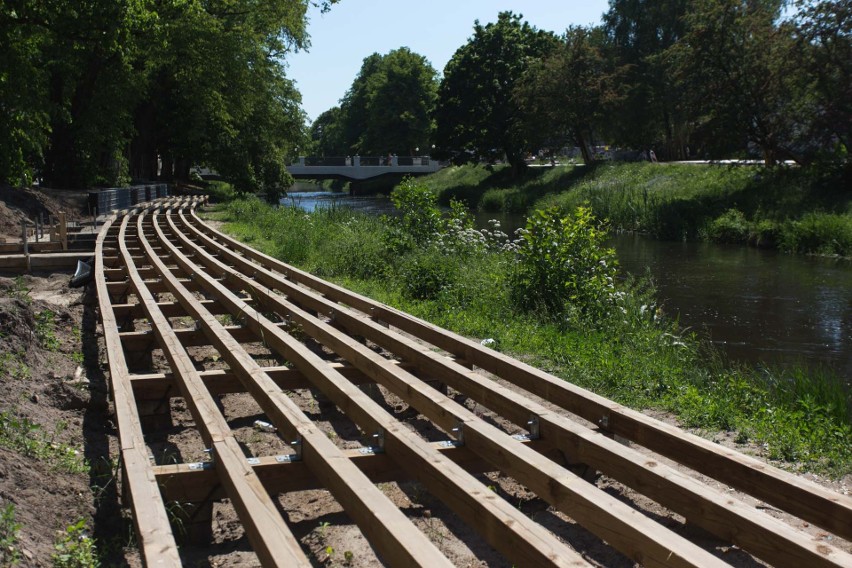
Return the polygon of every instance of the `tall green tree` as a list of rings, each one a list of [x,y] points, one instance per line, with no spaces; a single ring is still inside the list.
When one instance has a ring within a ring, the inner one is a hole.
[[[191,164],[202,163],[208,165],[233,182],[238,190],[276,192],[289,182],[284,165],[285,158],[302,141],[304,116],[299,108],[300,96],[285,74],[281,59],[290,51],[307,46],[304,20],[307,2],[273,1],[260,6],[249,0],[236,0],[226,3],[170,0],[160,13],[157,40],[149,44],[150,94],[135,111],[134,175],[149,178],[158,158],[162,176],[167,179],[187,177]]]
[[[365,58],[358,75],[341,102],[341,122],[347,153],[367,155],[383,155],[389,152],[404,155],[412,155],[417,148],[426,148],[431,144],[433,129],[432,114],[437,96],[437,73],[425,57],[403,47],[382,55],[375,53]]]
[[[223,172],[242,189],[274,191],[288,181],[282,158],[304,139],[304,115],[299,107],[300,96],[286,76],[283,61],[289,52],[308,47],[305,12],[312,3],[327,9],[338,0],[271,0],[260,3],[248,0],[7,0],[0,9],[0,125],[8,133],[0,143],[0,183],[17,184],[39,171],[48,185],[64,187],[122,183],[130,177],[151,179],[159,173],[166,179],[187,177],[192,163],[203,163]]]
[[[450,155],[457,161],[492,160],[503,157],[517,170],[525,164],[524,157],[527,146],[519,120],[519,111],[512,98],[515,85],[529,65],[530,60],[542,59],[557,46],[557,37],[550,32],[541,31],[522,20],[523,16],[503,11],[496,22],[485,25],[475,22],[473,35],[468,42],[457,50],[445,68],[438,94],[436,143],[440,150]]]
[[[690,0],[610,0],[609,10],[603,15],[603,28],[606,34],[610,55],[622,69],[620,90],[623,95],[619,104],[612,112],[609,131],[614,141],[633,147],[646,148],[663,144],[666,149],[661,154],[674,157],[681,157],[688,140],[688,110],[681,86],[671,74],[663,53],[681,40],[685,32],[684,16],[689,10]]]
[[[562,145],[566,140],[580,147],[585,164],[594,163],[594,155],[592,151],[593,134],[605,120],[608,110],[617,99],[613,85],[615,77],[609,61],[603,52],[603,38],[600,28],[571,27],[566,31],[558,48],[543,60],[533,61],[516,86],[515,99],[522,112],[522,122],[527,140],[537,146]]]
[[[683,40],[669,50],[673,67],[684,84],[692,105],[701,112],[696,121],[699,128],[711,134],[709,138],[747,141],[760,149],[768,166],[786,158],[801,159],[793,145],[801,126],[794,104],[800,72],[793,63],[794,45],[792,35],[786,27],[778,25],[783,4],[782,0],[693,0],[689,14],[685,18],[688,30]]]
[[[340,106],[335,106],[319,115],[312,123],[310,129],[310,135],[311,147],[302,149],[306,153],[311,153],[321,156],[341,156],[350,154],[350,150],[344,137],[343,113]]]
[[[798,111],[810,119],[809,135],[814,142],[813,147],[829,154],[833,157],[849,161],[849,150],[852,145],[852,0],[822,0],[815,2],[797,1],[797,12],[793,23],[795,40],[794,60],[803,76],[804,85]]]

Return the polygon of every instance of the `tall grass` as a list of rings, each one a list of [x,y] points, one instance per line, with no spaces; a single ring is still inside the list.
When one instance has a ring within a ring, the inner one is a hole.
[[[710,240],[779,248],[791,252],[849,256],[852,252],[852,192],[848,191],[848,174],[842,171],[714,165],[640,163],[614,163],[588,167],[529,168],[521,177],[513,178],[507,167],[457,166],[423,178],[423,182],[439,193],[444,202],[454,197],[485,211],[528,212],[555,206],[568,213],[583,204],[588,204],[599,218],[607,219],[615,228],[643,232],[664,240]]]
[[[660,315],[650,284],[632,281],[619,284],[617,309],[609,309],[594,320],[554,316],[519,307],[513,299],[511,274],[517,269],[517,254],[507,249],[448,246],[446,235],[437,241],[443,245],[403,245],[395,221],[353,213],[345,209],[328,209],[309,214],[294,208],[270,207],[255,199],[232,202],[225,211],[227,231],[261,250],[386,303],[467,336],[493,339],[496,348],[525,360],[560,377],[638,409],[661,409],[676,414],[687,427],[735,432],[738,441],[751,443],[754,450],[765,456],[816,471],[841,474],[852,468],[852,427],[848,396],[835,378],[799,369],[779,371],[728,365],[712,346]]]

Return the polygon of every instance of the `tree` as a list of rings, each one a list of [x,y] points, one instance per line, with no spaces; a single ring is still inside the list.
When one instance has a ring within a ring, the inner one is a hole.
[[[830,148],[834,156],[844,156],[848,162],[848,153],[852,143],[852,0],[823,0],[816,2],[798,2],[798,11],[794,21],[795,48],[793,52],[798,69],[802,71],[804,83],[803,96],[798,107],[799,112],[811,118],[809,134],[818,149]]]
[[[608,62],[601,49],[602,41],[600,29],[571,27],[566,32],[559,47],[545,59],[533,62],[516,86],[515,99],[523,114],[523,124],[527,139],[534,144],[542,146],[551,141],[560,144],[565,140],[570,140],[580,148],[586,165],[594,162],[591,146],[595,129],[604,119],[607,106],[614,98],[611,85],[613,75]]]
[[[3,134],[0,138],[0,183],[25,184],[32,180],[36,163],[41,160],[47,141],[47,129],[49,122],[49,109],[46,96],[47,73],[41,63],[40,54],[47,37],[42,30],[26,23],[27,13],[18,13],[22,6],[4,4],[0,16],[0,72],[0,130]]]
[[[308,47],[305,13],[309,4],[320,5],[325,10],[338,0],[289,0],[212,2],[197,0],[7,0],[0,11],[0,127],[8,133],[0,143],[0,182],[20,183],[21,178],[40,170],[47,185],[77,187],[125,182],[130,178],[187,178],[192,163],[203,163],[226,173],[241,189],[275,191],[288,181],[282,157],[303,141],[305,116],[299,107],[300,96],[284,73],[283,60],[290,51]]]
[[[307,45],[304,20],[307,3],[279,0],[258,5],[250,0],[238,0],[225,4],[211,4],[197,0],[186,2],[172,0],[160,10],[158,33],[146,54],[151,76],[149,96],[137,107],[135,114],[136,135],[133,147],[134,176],[151,178],[159,158],[162,177],[185,179],[192,164],[203,163],[213,168],[234,184],[237,191],[277,193],[289,182],[284,160],[303,140],[304,115],[298,106],[300,96],[286,76],[281,59],[290,51]]]
[[[792,145],[801,126],[794,104],[798,71],[792,63],[794,46],[791,35],[785,27],[777,25],[782,5],[781,0],[694,0],[685,21],[688,29],[683,41],[670,49],[669,54],[675,71],[684,83],[694,106],[702,111],[698,127],[710,131],[712,136],[746,140],[760,148],[768,166],[783,158],[801,159]]]
[[[431,116],[437,95],[437,73],[425,58],[404,47],[382,55],[375,53],[364,59],[360,72],[341,102],[341,122],[347,153],[382,155],[389,152],[408,155],[413,154],[416,148],[427,148],[431,143],[433,127]]]
[[[516,171],[525,165],[524,155],[527,148],[518,119],[518,109],[512,98],[515,85],[528,66],[530,60],[544,58],[556,45],[558,39],[550,32],[539,31],[511,12],[503,12],[498,15],[498,21],[483,26],[476,20],[473,35],[468,42],[457,50],[445,68],[438,94],[436,142],[440,150],[452,156],[455,161],[476,161],[483,158],[491,160],[504,156]]]
[[[613,111],[609,129],[614,141],[630,146],[646,148],[664,141],[667,156],[682,156],[688,137],[688,107],[684,103],[682,90],[672,75],[662,54],[679,41],[685,33],[683,17],[687,13],[690,0],[610,0],[610,7],[603,17],[603,28],[606,35],[610,55],[621,69],[621,101]]]
[[[349,151],[343,134],[343,119],[341,107],[335,106],[319,115],[311,125],[310,130],[311,147],[309,152],[321,156],[335,156],[348,155]]]

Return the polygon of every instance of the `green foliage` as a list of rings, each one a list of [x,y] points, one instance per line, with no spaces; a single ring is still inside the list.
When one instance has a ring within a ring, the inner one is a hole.
[[[418,300],[435,300],[440,293],[454,283],[458,278],[458,268],[453,261],[437,250],[431,247],[425,251],[409,255],[406,264],[401,268],[400,273],[403,294],[407,297]]]
[[[17,565],[21,559],[21,553],[18,546],[19,531],[22,525],[15,520],[15,507],[11,502],[0,509],[0,567],[4,568]]]
[[[824,254],[829,255],[852,256],[852,215],[848,214],[844,215],[813,212],[804,215],[801,219],[787,222],[781,227],[780,244],[781,248],[791,252]]]
[[[690,2],[682,0],[660,0],[650,3],[643,0],[611,0],[609,9],[603,16],[603,29],[606,36],[607,50],[615,60],[609,63],[617,69],[616,96],[609,101],[613,107],[604,126],[616,144],[639,149],[656,147],[659,157],[682,157],[689,135],[689,108],[684,99],[686,86],[670,70],[670,61],[661,55],[684,37],[684,17],[689,10]]]
[[[427,187],[419,183],[412,178],[408,178],[391,192],[390,198],[395,207],[400,211],[402,216],[391,221],[396,230],[390,233],[391,248],[395,250],[409,250],[415,247],[426,245],[442,232],[443,221],[440,209],[437,204],[437,196]]]
[[[32,304],[32,299],[30,295],[30,290],[22,276],[17,276],[14,281],[8,292],[9,297],[17,299],[28,305]]]
[[[594,162],[591,146],[594,132],[603,122],[608,99],[614,96],[610,93],[613,73],[603,51],[603,40],[601,34],[592,29],[572,27],[566,31],[558,48],[542,60],[532,62],[515,88],[514,98],[523,113],[522,122],[530,148],[560,147],[569,142],[580,147],[585,164]]]
[[[440,151],[449,156],[457,163],[484,159],[492,161],[503,157],[517,169],[522,166],[526,143],[518,123],[519,113],[516,105],[512,99],[514,87],[522,76],[530,61],[542,57],[556,46],[556,38],[552,33],[538,30],[511,12],[500,12],[497,22],[483,25],[476,21],[471,39],[457,50],[445,68],[438,94],[438,102],[435,114],[437,126],[436,143]]]
[[[59,347],[59,341],[56,335],[56,325],[54,312],[48,309],[46,309],[36,314],[36,320],[35,331],[37,340],[41,346],[49,351],[58,351]]]
[[[383,243],[391,220],[359,215],[343,210],[317,212],[310,215],[291,208],[271,208],[254,199],[230,203],[227,229],[269,254],[277,254],[281,242],[298,242],[298,266],[318,273],[332,265],[335,281],[351,289],[469,337],[493,339],[500,350],[581,386],[634,408],[663,410],[677,415],[685,425],[711,432],[727,430],[771,459],[800,462],[801,469],[844,475],[852,464],[852,429],[846,395],[838,379],[816,371],[756,369],[726,364],[713,346],[662,317],[649,282],[614,279],[614,290],[607,279],[616,273],[611,263],[590,275],[591,287],[575,294],[588,304],[588,317],[575,317],[569,323],[538,310],[516,310],[518,297],[513,276],[520,265],[518,254],[504,246],[452,247],[440,245],[448,236],[454,223],[445,218],[435,239],[425,246],[380,257],[381,269],[373,275],[342,264],[336,257],[355,226],[362,235],[374,232],[373,242]],[[597,237],[576,234],[578,255],[585,262],[608,258],[606,249],[587,251],[601,234],[587,207],[578,214],[570,204],[572,215],[565,219],[551,212],[544,214],[537,235],[550,234],[561,239],[566,225],[589,226]],[[644,184],[661,172],[650,165],[627,170],[599,168],[591,178],[603,185],[613,172]],[[558,242],[551,255],[556,264],[542,268],[542,280],[569,296],[573,293],[558,280],[547,281],[546,272],[566,269],[561,261],[573,247]],[[698,168],[710,178],[697,177],[689,191],[699,195],[709,180],[726,169]],[[547,243],[539,237],[537,248],[527,244],[530,250],[546,251]],[[667,182],[658,181],[666,191],[678,191]],[[565,277],[566,282],[579,282],[572,272]],[[770,178],[763,190],[777,182]]]
[[[390,153],[413,156],[419,147],[424,150],[431,146],[433,126],[431,115],[433,111],[438,88],[437,73],[424,56],[415,53],[405,46],[383,55],[375,53],[364,59],[361,69],[341,102],[341,106],[332,108],[319,116],[310,129],[315,152],[326,155],[386,155]]]
[[[62,424],[57,424],[56,429],[52,434],[45,433],[40,425],[35,423],[24,417],[20,417],[10,411],[2,411],[0,415],[0,446],[14,450],[26,456],[35,458],[46,462],[58,470],[69,473],[83,473],[89,470],[86,463],[72,447],[56,441],[56,437],[66,426]]]
[[[711,222],[707,232],[710,240],[720,243],[730,243],[741,244],[746,242],[749,234],[749,225],[743,213],[736,209],[730,209],[722,215]]]
[[[567,318],[572,321],[577,316],[589,322],[600,322],[612,312],[618,298],[614,282],[617,266],[616,252],[603,246],[607,233],[606,226],[594,219],[590,209],[579,206],[571,216],[563,216],[556,207],[536,212],[529,217],[518,244],[518,263],[511,280],[513,302],[520,308],[538,310],[555,319]]]
[[[0,127],[6,134],[0,142],[0,183],[27,184],[38,171],[48,185],[60,187],[84,187],[96,184],[116,185],[131,179],[155,179],[160,164],[164,177],[188,179],[193,163],[205,163],[229,178],[240,191],[280,192],[288,181],[283,160],[301,140],[304,120],[295,86],[284,75],[283,57],[292,50],[307,47],[306,20],[307,1],[274,0],[259,6],[247,0],[236,0],[225,7],[196,0],[168,0],[154,4],[132,0],[65,0],[51,3],[14,1],[0,13],[0,50],[5,54],[0,66]]]
[[[82,519],[76,523],[68,526],[64,535],[54,546],[55,552],[52,556],[52,561],[54,568],[98,568],[100,564],[94,539],[87,533],[85,520]]]

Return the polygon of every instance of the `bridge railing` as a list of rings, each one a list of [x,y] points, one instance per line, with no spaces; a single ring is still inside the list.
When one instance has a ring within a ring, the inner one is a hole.
[[[359,156],[312,156],[300,157],[290,165],[296,166],[313,167],[366,166],[430,166],[430,156]]]

